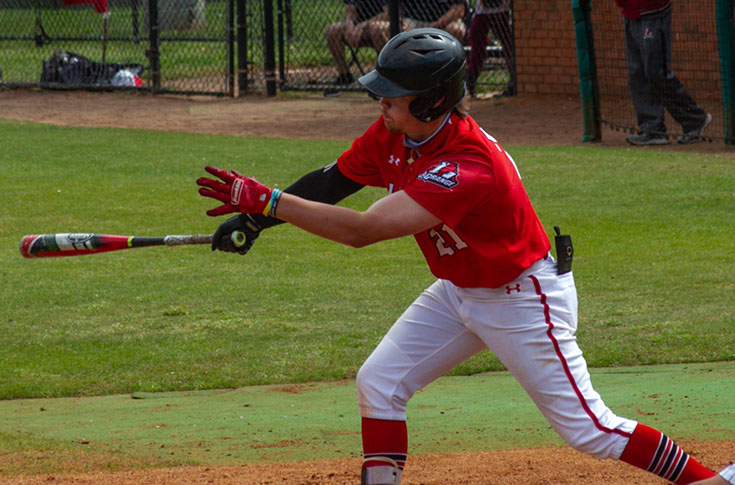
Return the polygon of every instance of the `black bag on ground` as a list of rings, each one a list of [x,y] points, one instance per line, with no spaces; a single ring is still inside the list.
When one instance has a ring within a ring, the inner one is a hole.
[[[112,79],[118,71],[125,69],[139,76],[145,68],[141,64],[120,63],[102,63],[90,60],[86,57],[74,52],[57,49],[51,57],[43,61],[42,66],[41,83],[52,83],[76,86],[92,85],[96,86],[109,85]]]

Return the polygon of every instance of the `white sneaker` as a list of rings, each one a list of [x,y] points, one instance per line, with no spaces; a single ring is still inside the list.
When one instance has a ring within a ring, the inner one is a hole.
[[[361,480],[361,485],[400,485],[402,476],[402,471],[396,462],[390,458],[386,457],[369,457],[363,461],[378,461],[385,462],[386,466],[375,466],[362,469]]]
[[[726,480],[730,485],[735,485],[735,464],[732,464],[719,472],[719,476]]]

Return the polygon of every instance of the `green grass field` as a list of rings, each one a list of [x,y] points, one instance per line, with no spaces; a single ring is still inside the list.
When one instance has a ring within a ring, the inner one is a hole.
[[[0,121],[0,152],[2,215],[0,266],[4,283],[0,304],[0,399],[202,389],[351,378],[393,320],[433,279],[410,237],[358,250],[339,246],[284,225],[265,232],[247,257],[212,252],[206,247],[150,248],[73,258],[26,260],[19,255],[18,244],[24,233],[85,232],[144,235],[211,233],[220,221],[203,214],[212,204],[197,195],[195,181],[207,163],[237,169],[275,186],[285,186],[301,174],[333,160],[348,143],[255,139],[110,129],[68,128]],[[574,271],[580,298],[580,340],[591,367],[735,360],[735,326],[730,306],[733,292],[735,214],[735,165],[730,157],[584,147],[510,147],[548,233],[556,224],[573,235],[576,252]],[[502,369],[492,354],[482,354],[456,369],[457,375]],[[353,208],[365,208],[383,192],[367,188],[344,202]]]
[[[197,195],[195,181],[207,163],[235,169],[282,188],[302,174],[332,161],[349,143],[245,138],[115,129],[69,128],[0,120],[0,274],[3,284],[0,300],[0,398],[6,406],[0,429],[0,454],[28,450],[53,450],[52,456],[72,455],[80,438],[65,435],[59,422],[83,420],[80,414],[24,413],[23,409],[78,407],[77,412],[110,403],[97,422],[132,394],[154,400],[157,392],[210,390],[176,396],[197,401],[195,415],[207,414],[228,423],[236,410],[216,410],[213,395],[244,386],[312,383],[349,382],[392,322],[433,279],[411,237],[356,250],[325,241],[285,225],[267,230],[246,257],[211,252],[208,247],[148,248],[81,257],[25,260],[17,247],[23,234],[87,232],[157,236],[166,234],[211,233],[224,218],[212,219],[203,214],[213,204]],[[508,146],[549,235],[556,224],[574,237],[574,268],[580,303],[579,340],[590,366],[611,368],[600,373],[618,376],[617,366],[735,361],[735,322],[732,311],[735,265],[735,165],[732,157],[664,151],[568,147]],[[164,458],[141,452],[151,460],[128,459],[125,450],[152,437],[131,434],[131,439],[113,436],[102,451],[119,453],[106,466],[206,463],[206,456],[191,457],[194,442],[180,441],[181,456]],[[484,352],[452,371],[455,376],[503,370],[496,358]],[[354,392],[348,383],[330,399],[355,423]],[[384,192],[367,188],[343,203],[363,210]],[[353,448],[355,436],[333,442],[334,449]],[[713,375],[733,379],[731,363]],[[717,395],[732,398],[732,386],[727,384]],[[44,399],[75,396],[88,400],[50,401]],[[54,463],[44,462],[36,471],[53,469]],[[685,369],[678,366],[660,385]],[[235,402],[256,398],[233,394]],[[233,460],[258,460],[240,453]],[[137,413],[128,406],[121,416]],[[710,373],[705,367],[694,379]]]

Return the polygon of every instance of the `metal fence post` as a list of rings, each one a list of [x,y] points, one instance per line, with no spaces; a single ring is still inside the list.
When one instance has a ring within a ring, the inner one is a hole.
[[[275,70],[276,66],[275,53],[275,41],[273,7],[273,0],[264,0],[263,4],[264,10],[264,15],[265,49],[264,70],[267,96],[276,96],[276,75]]]
[[[293,24],[291,4],[291,0],[285,0],[285,4],[286,24],[286,36],[289,41],[293,39],[294,34],[293,33]]]
[[[234,6],[235,0],[227,0],[227,79],[228,89],[231,97],[235,97],[235,61],[234,57],[235,47],[235,29]]]
[[[238,95],[248,92],[248,66],[247,43],[247,21],[245,0],[236,0],[237,12],[237,59]]]
[[[514,19],[515,15],[515,4],[514,0],[511,0],[510,5],[510,13],[509,11],[511,27],[510,35],[513,40],[512,43],[512,49],[510,52],[510,57],[512,61],[508,67],[510,80],[507,89],[509,90],[508,94],[515,95],[518,93],[518,86],[516,64],[517,64],[516,57],[515,29],[516,23]],[[501,48],[505,49],[507,48],[504,44]]]
[[[131,6],[132,24],[134,44],[138,44],[140,39],[139,18],[139,0],[132,0]]]
[[[400,15],[400,0],[388,0],[388,9],[390,28],[390,36],[392,37],[396,35],[401,32]]]
[[[731,0],[716,0],[716,16],[720,62],[720,70],[723,100],[722,106],[723,120],[723,132],[725,139],[725,144],[729,146],[735,145],[735,32],[734,15],[733,11],[735,2]]]
[[[600,104],[593,36],[590,16],[591,0],[572,0],[572,9],[574,21],[577,51],[579,80],[581,95],[584,132],[582,138],[584,142],[599,142],[601,139]]]
[[[285,54],[284,24],[284,14],[287,16],[286,21],[287,25],[289,23],[290,13],[284,10],[283,0],[277,0],[277,26],[278,48],[278,73],[281,87],[285,79]],[[291,6],[287,6],[288,9]]]
[[[158,0],[148,0],[149,10],[149,48],[146,54],[149,60],[151,73],[152,88],[152,92],[157,92],[160,88],[161,81],[160,62],[159,39],[158,3]]]

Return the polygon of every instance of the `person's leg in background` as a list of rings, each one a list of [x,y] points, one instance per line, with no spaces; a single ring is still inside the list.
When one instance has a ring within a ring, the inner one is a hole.
[[[483,66],[486,56],[486,50],[488,42],[488,35],[490,28],[490,15],[481,13],[473,16],[469,31],[470,52],[469,56],[467,72],[467,84],[470,95],[474,96],[476,92],[476,85],[477,79],[482,71]]]
[[[625,52],[628,83],[636,116],[639,133],[628,136],[625,140],[634,145],[657,145],[669,143],[664,122],[663,87],[661,83],[665,61],[663,57],[663,40],[658,32],[654,31],[657,27],[646,18],[631,20],[625,20],[624,28],[625,32]]]
[[[389,21],[377,20],[371,22],[366,30],[366,34],[369,38],[372,46],[378,54],[388,41],[390,38],[390,25]]]
[[[513,55],[514,51],[514,41],[512,27],[510,21],[510,11],[495,13],[490,15],[489,23],[490,29],[493,35],[500,43],[502,47],[502,54],[509,76],[509,81],[502,95],[514,95],[516,92],[516,75]]]
[[[660,19],[660,30],[663,41],[663,55],[665,64],[663,68],[663,102],[665,107],[675,120],[682,127],[683,135],[678,138],[678,143],[687,144],[696,142],[704,129],[708,126],[712,118],[705,110],[701,108],[687,91],[682,83],[675,74],[671,68],[672,53],[671,48],[672,29],[671,24],[671,11],[667,10]]]
[[[331,23],[326,31],[327,46],[332,57],[338,74],[335,83],[339,85],[348,85],[354,82],[354,77],[350,74],[348,63],[345,54],[345,44],[344,35],[348,26],[346,21]]]

